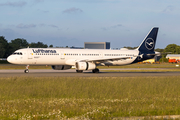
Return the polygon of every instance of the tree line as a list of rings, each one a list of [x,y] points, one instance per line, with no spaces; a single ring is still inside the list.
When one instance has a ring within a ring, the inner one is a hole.
[[[22,48],[28,48],[26,47],[33,48],[42,48],[53,47],[53,45],[49,45],[48,47],[48,45],[43,43],[44,42],[36,42],[38,43],[33,42],[29,43],[25,40],[27,39],[19,38],[15,39],[10,41],[10,42],[7,41],[4,36],[0,36],[0,58],[6,58],[10,55],[15,51]],[[158,48],[154,51],[161,52],[162,58],[163,59],[165,59],[166,55],[169,54],[180,54],[180,46],[175,44],[170,44],[165,47],[167,48],[162,49]],[[136,47],[125,47],[123,48],[134,49],[138,47]]]
[[[171,44],[167,45],[164,49],[160,49],[160,48],[155,49],[155,51],[160,52],[163,54],[180,54],[180,46],[175,44]],[[129,49],[135,49],[139,47],[131,47],[127,46],[129,47],[125,46],[123,47]]]
[[[15,51],[22,48],[28,48],[26,47],[33,48],[47,48],[48,46],[49,45],[45,44],[41,42],[34,43],[36,42],[29,43],[24,39],[23,38],[19,38],[12,40],[9,42],[6,40],[4,36],[0,36],[0,58],[6,58],[10,55]],[[53,47],[53,45],[50,45],[49,47]]]
[[[160,60],[160,61],[167,62],[168,62],[168,59],[166,59],[166,55],[169,54],[180,54],[180,46],[175,44],[171,44],[167,45],[164,49],[160,49],[160,48],[155,49],[155,51],[160,52],[162,57]],[[126,47],[127,46],[123,47],[129,49],[135,49],[139,47],[128,47],[130,46]]]

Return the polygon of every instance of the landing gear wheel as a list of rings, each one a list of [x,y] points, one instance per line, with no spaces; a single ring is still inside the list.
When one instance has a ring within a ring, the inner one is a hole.
[[[77,73],[82,73],[84,71],[82,70],[76,70]]]
[[[23,71],[25,72],[23,73],[29,73],[29,70],[27,69]]]
[[[99,69],[97,68],[91,71],[94,73],[99,73]]]
[[[24,73],[29,73],[29,69],[28,71],[29,65],[27,65],[25,71],[24,69]]]

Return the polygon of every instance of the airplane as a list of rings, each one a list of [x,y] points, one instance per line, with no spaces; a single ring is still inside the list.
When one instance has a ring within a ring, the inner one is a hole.
[[[142,42],[139,46],[139,47],[133,50],[129,50],[125,48],[119,50],[105,49],[78,49],[46,48],[26,48],[17,50],[11,55],[7,58],[8,62],[13,64],[26,65],[26,70],[25,68],[24,73],[29,73],[29,65],[51,65],[52,69],[57,70],[64,70],[71,69],[74,65],[77,73],[81,73],[86,70],[92,70],[93,73],[99,73],[99,68],[98,70],[97,66],[115,66],[126,65],[135,63],[143,61],[149,59],[153,58],[160,52],[155,52],[154,50],[159,27],[153,27]]]

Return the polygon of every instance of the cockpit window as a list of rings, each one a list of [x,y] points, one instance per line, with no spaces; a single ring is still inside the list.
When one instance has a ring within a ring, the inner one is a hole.
[[[23,55],[22,52],[14,52],[13,55]]]

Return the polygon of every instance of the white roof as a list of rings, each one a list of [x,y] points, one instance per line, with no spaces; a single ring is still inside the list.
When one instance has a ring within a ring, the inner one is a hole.
[[[180,57],[180,54],[167,54],[166,58],[173,57]]]

